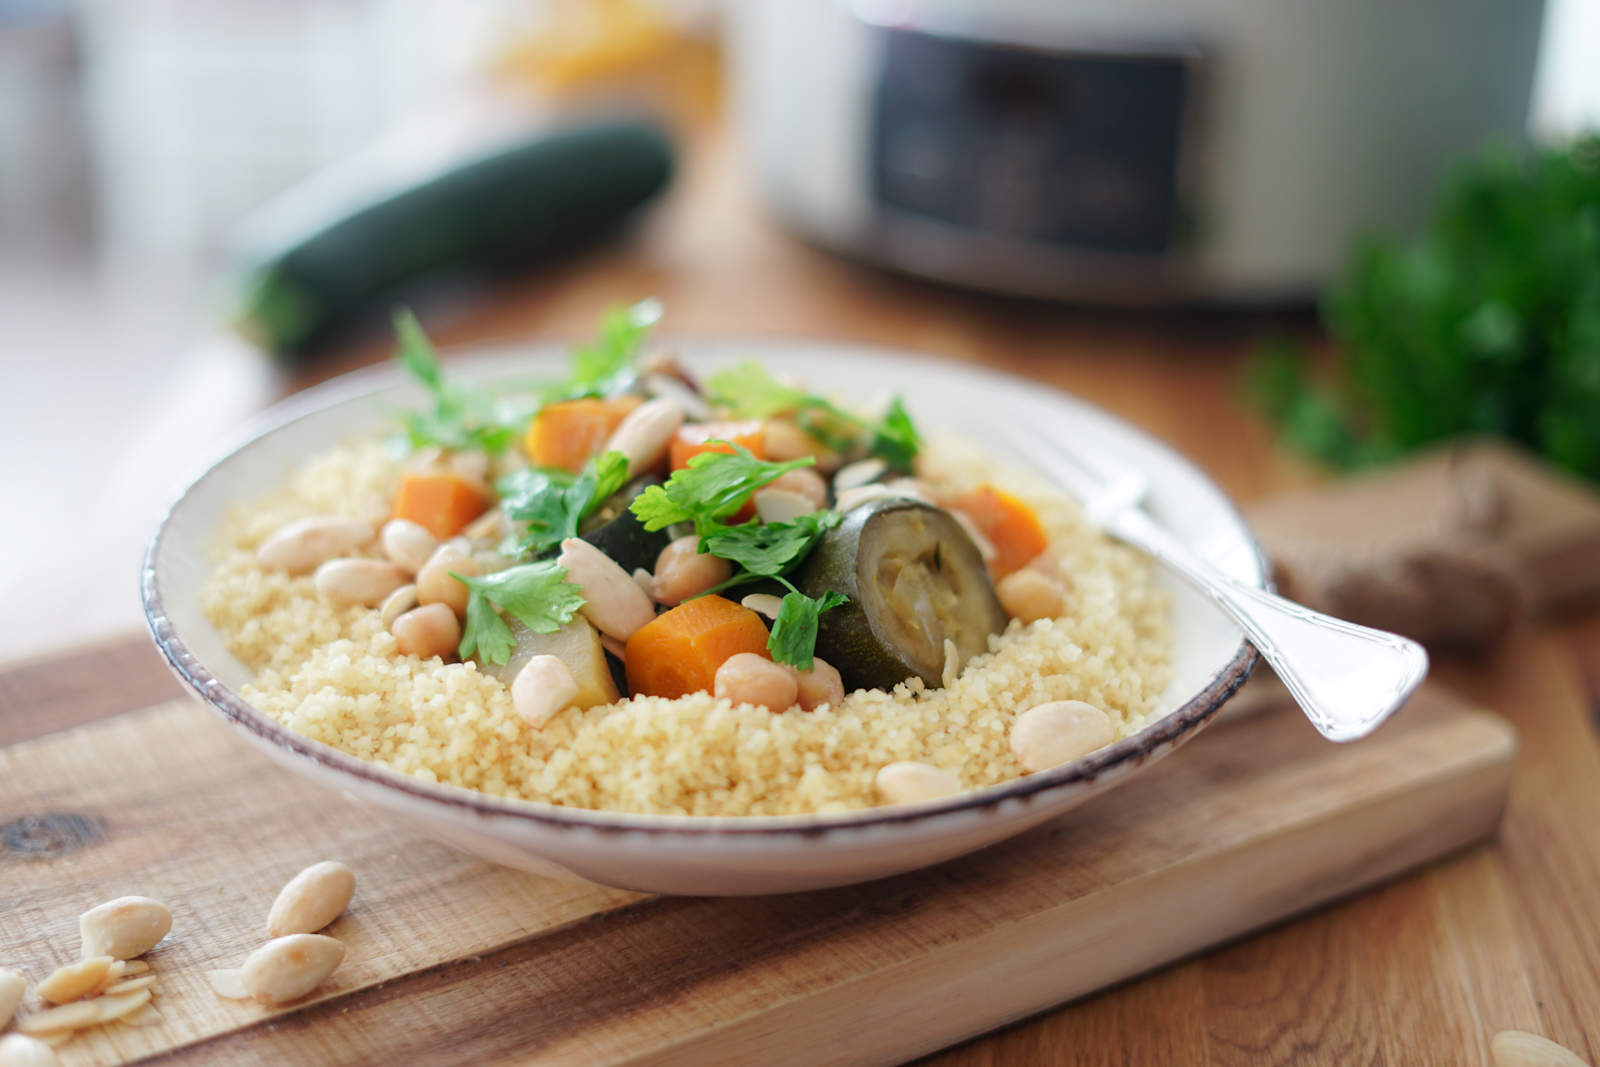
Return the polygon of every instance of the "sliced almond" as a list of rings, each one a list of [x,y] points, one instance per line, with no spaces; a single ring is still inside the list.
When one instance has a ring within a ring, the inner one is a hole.
[[[82,960],[59,968],[37,986],[36,991],[44,1000],[56,1004],[65,1004],[79,999],[92,992],[100,986],[114,961],[111,955],[101,955]]]
[[[107,988],[102,995],[116,996],[125,994],[153,986],[157,980],[156,975],[150,974],[138,978],[124,979]]]
[[[123,961],[123,975],[128,976],[140,974],[150,970],[150,965],[145,961],[136,959]]]
[[[153,1004],[147,1003],[134,1011],[121,1017],[118,1021],[124,1024],[137,1027],[149,1026],[164,1021],[164,1016]]]
[[[39,1034],[29,1035],[34,1040],[48,1046],[53,1049],[62,1046],[72,1039],[76,1032],[72,1030],[60,1030]]]
[[[32,1035],[61,1030],[73,1030],[98,1023],[100,1014],[97,1006],[89,1002],[77,1002],[50,1009],[16,1021],[16,1028],[21,1032]]]
[[[107,970],[105,975],[98,984],[85,995],[85,1000],[101,995],[120,980],[125,972],[125,961],[115,960]]]
[[[249,1000],[253,997],[243,984],[240,969],[235,969],[207,971],[207,977],[215,993],[225,999],[240,1000]]]
[[[150,1002],[151,994],[147,989],[141,989],[125,995],[98,997],[88,1003],[96,1006],[100,1014],[99,1021],[103,1023],[118,1019],[132,1013]]]

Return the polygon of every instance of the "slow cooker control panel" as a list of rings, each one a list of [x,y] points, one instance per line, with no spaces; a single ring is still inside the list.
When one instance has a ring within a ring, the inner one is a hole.
[[[1186,108],[1195,81],[1189,55],[1046,51],[891,27],[885,30],[871,152],[874,195],[881,209],[907,212],[988,234],[1076,249],[1157,256],[1171,251],[1180,239],[1182,210],[1179,172]]]

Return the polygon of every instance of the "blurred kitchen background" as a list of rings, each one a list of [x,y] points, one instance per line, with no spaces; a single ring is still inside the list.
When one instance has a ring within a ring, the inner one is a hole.
[[[1600,0],[1428,0],[1396,9],[1374,2],[1101,4],[785,0],[0,0],[0,430],[10,462],[0,540],[0,661],[139,627],[134,573],[158,509],[179,478],[245,417],[317,372],[317,352],[274,362],[223,325],[240,310],[227,272],[239,255],[241,222],[303,180],[355,159],[398,182],[520,131],[612,114],[648,115],[675,143],[678,176],[636,279],[645,291],[682,261],[715,247],[736,303],[741,249],[753,241],[817,244],[853,259],[925,276],[928,303],[956,300],[947,284],[1087,304],[1194,304],[1287,309],[1292,330],[1362,229],[1416,230],[1444,166],[1494,134],[1558,142],[1600,125]],[[665,325],[717,321],[750,334],[764,329],[759,299],[717,319],[682,301]],[[475,307],[475,290],[445,287],[424,310],[428,325],[444,330]],[[356,326],[328,351],[354,363],[370,357],[382,340]],[[1043,199],[1028,177],[1060,162],[1079,177]],[[608,303],[649,293],[572,294],[574,323]],[[917,322],[901,318],[876,339],[918,346]],[[733,204],[771,223],[759,232],[724,222]],[[1056,109],[1062,78],[1076,86],[1070,115]],[[997,49],[1018,62],[985,67]]]

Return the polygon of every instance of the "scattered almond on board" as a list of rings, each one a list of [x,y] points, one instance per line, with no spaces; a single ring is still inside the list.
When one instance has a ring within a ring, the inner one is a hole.
[[[302,870],[282,888],[268,915],[267,930],[274,938],[251,953],[241,968],[210,971],[208,977],[215,992],[226,999],[253,999],[266,1004],[283,1004],[309,994],[339,966],[345,956],[344,946],[336,939],[315,933],[332,923],[345,910],[353,896],[355,881],[353,873],[342,863],[327,860]]]
[[[1590,1067],[1583,1059],[1568,1049],[1542,1036],[1520,1031],[1508,1030],[1496,1034],[1489,1045],[1495,1067]]]
[[[172,913],[163,903],[147,897],[126,895],[97,906],[80,916],[81,959],[58,968],[35,986],[35,992],[49,1007],[16,1019],[16,1032],[0,1038],[0,1067],[61,1067],[54,1049],[69,1040],[80,1029],[113,1023],[144,1027],[165,1018],[152,1002],[161,989],[147,962],[133,958],[152,950],[172,929]],[[268,1005],[284,1004],[310,994],[340,965],[345,955],[343,943],[315,932],[331,924],[351,902],[355,885],[354,875],[342,862],[326,861],[304,869],[283,888],[271,908],[266,926],[273,938],[250,954],[241,969],[210,972],[211,984],[219,995],[232,999],[252,999]],[[0,1031],[10,1023],[27,990],[26,978],[14,970],[0,968]]]

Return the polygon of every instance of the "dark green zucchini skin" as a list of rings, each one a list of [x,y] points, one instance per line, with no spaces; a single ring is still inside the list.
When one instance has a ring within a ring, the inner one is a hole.
[[[670,536],[665,529],[650,533],[631,511],[625,508],[611,521],[589,532],[580,534],[581,538],[597,547],[629,573],[641,567],[653,574],[659,553],[670,543]]]
[[[240,332],[285,358],[318,349],[357,322],[389,312],[391,304],[424,279],[445,274],[454,277],[505,273],[540,265],[606,237],[669,183],[674,163],[669,144],[657,129],[636,123],[612,123],[555,133],[499,150],[361,209],[292,247],[257,252],[241,297]]]
[[[641,567],[653,573],[660,553],[671,541],[670,533],[665,529],[653,532],[645,530],[643,523],[629,510],[629,504],[649,486],[661,484],[661,479],[648,475],[632,482],[607,499],[579,529],[578,536],[599,549],[630,573]],[[538,558],[551,560],[561,553],[557,544],[545,550]]]
[[[820,614],[815,653],[840,671],[847,692],[857,688],[890,689],[916,675],[930,687],[942,687],[940,672],[919,670],[899,654],[867,612],[860,584],[865,579],[858,566],[859,547],[865,527],[878,516],[917,508],[934,514],[942,529],[941,546],[949,550],[949,564],[963,566],[982,577],[972,603],[963,603],[963,613],[978,621],[991,633],[1005,629],[1006,617],[990,584],[981,554],[958,524],[946,513],[917,501],[885,498],[849,511],[841,525],[823,536],[806,561],[789,578],[802,593],[814,598],[830,590],[846,594],[851,602]]]

